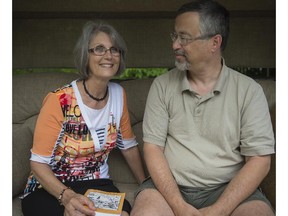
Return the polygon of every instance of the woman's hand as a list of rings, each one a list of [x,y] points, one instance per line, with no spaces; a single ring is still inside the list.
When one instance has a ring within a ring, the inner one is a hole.
[[[93,202],[87,197],[83,195],[75,193],[74,191],[70,190],[69,189],[69,194],[68,192],[64,198],[63,196],[62,202],[65,207],[64,216],[91,216],[89,215],[94,216],[96,208],[94,206]]]

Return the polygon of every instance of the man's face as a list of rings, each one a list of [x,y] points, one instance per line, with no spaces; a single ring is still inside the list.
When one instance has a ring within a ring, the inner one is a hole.
[[[199,27],[199,17],[198,13],[194,12],[187,12],[178,16],[175,21],[175,39],[173,43],[173,48],[175,55],[175,64],[178,69],[183,70],[188,70],[192,65],[197,64],[207,57],[207,40],[201,39],[201,35]]]

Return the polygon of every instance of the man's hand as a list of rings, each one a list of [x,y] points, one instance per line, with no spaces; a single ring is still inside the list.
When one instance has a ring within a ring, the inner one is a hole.
[[[221,212],[221,209],[218,209],[212,205],[213,206],[209,206],[204,208],[199,209],[199,213],[200,212],[202,216],[227,216],[230,214],[226,214],[223,212]]]
[[[175,216],[204,216],[201,213],[201,212],[191,205],[185,202],[182,202],[184,203],[180,205],[176,208],[178,209],[173,209]]]

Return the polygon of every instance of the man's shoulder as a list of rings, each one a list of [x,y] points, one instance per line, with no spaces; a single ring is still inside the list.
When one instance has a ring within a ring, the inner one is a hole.
[[[155,78],[154,82],[158,82],[162,83],[166,85],[170,85],[174,83],[179,83],[180,80],[183,75],[184,72],[180,71],[176,68],[174,68],[167,71],[167,72]]]
[[[251,92],[251,94],[252,94],[258,91],[261,91],[262,88],[260,84],[254,79],[242,73],[231,68],[228,68],[228,82],[230,85],[232,89],[236,89],[241,90],[237,92],[242,92],[242,93],[246,92]]]
[[[252,78],[232,68],[228,67],[227,68],[229,75],[230,79],[232,79],[238,82],[245,83],[251,85],[256,84],[257,86],[257,82]]]

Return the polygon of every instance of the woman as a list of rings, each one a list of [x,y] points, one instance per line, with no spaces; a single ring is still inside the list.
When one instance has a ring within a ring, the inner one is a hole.
[[[97,189],[118,192],[118,190],[109,178],[107,160],[111,150],[118,147],[127,161],[139,183],[143,181],[145,177],[136,140],[131,128],[124,89],[117,84],[109,82],[112,77],[123,72],[125,68],[125,60],[126,47],[125,42],[112,26],[101,23],[89,22],[83,27],[83,32],[75,48],[75,61],[81,75],[81,79],[75,81],[48,94],[44,100],[37,122],[34,135],[34,141],[31,153],[31,175],[28,180],[22,201],[22,210],[25,215],[66,215],[95,215],[95,208],[93,204],[87,197],[83,196],[87,189]],[[129,215],[131,208],[129,202],[125,200],[122,215]]]

